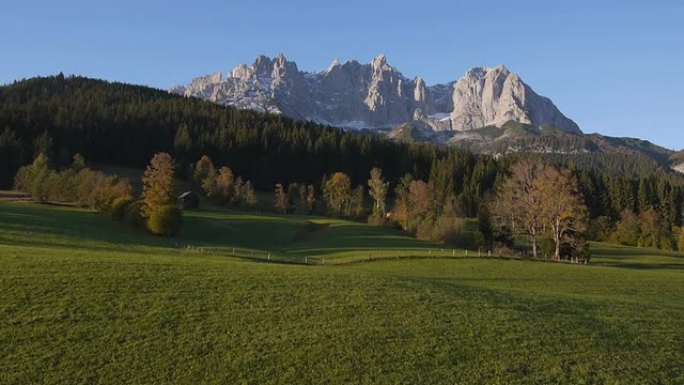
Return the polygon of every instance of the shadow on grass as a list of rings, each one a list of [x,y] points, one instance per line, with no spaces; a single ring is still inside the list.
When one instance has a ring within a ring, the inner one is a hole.
[[[590,347],[598,341],[602,344],[610,344],[619,350],[623,346],[629,346],[636,335],[617,324],[611,324],[605,316],[606,312],[605,303],[566,297],[558,297],[537,292],[524,293],[526,280],[521,280],[519,290],[489,288],[477,285],[471,285],[460,278],[447,278],[425,277],[411,275],[397,278],[397,282],[411,288],[418,287],[444,293],[450,297],[461,299],[470,303],[467,310],[473,319],[484,316],[498,328],[505,329],[505,324],[516,318],[525,319],[525,324],[539,332],[560,336],[567,339],[564,343],[574,346],[578,343],[585,343]],[[486,282],[490,280],[473,279],[472,282]],[[576,330],[578,333],[567,333],[568,330]],[[511,312],[521,314],[513,318]],[[497,315],[504,315],[498,322]]]
[[[305,223],[296,220],[255,214],[243,214],[231,212],[195,211],[188,212],[184,219],[184,223],[180,238],[184,242],[197,246],[232,247],[275,251],[289,243],[295,236],[304,227]]]
[[[341,252],[353,250],[384,250],[418,249],[439,248],[437,245],[415,239],[406,235],[399,230],[375,227],[366,225],[347,222],[333,224],[324,232],[315,237],[311,237],[296,244],[289,248],[289,252],[296,253],[310,253],[312,252],[323,253]]]
[[[637,262],[633,263],[621,262],[598,262],[593,264],[596,266],[612,267],[639,270],[684,270],[684,263],[680,264],[674,263],[651,263]]]
[[[679,258],[684,260],[684,255],[676,252],[649,248],[641,248],[626,246],[602,244],[591,245],[592,254],[596,257],[635,256],[633,257],[653,256],[658,257]]]
[[[139,251],[138,247],[173,247],[173,241],[165,238],[154,237],[141,229],[137,229],[127,224],[115,221],[101,214],[79,209],[33,204],[5,204],[0,206],[0,242],[7,245],[24,246],[47,246],[96,250]]]

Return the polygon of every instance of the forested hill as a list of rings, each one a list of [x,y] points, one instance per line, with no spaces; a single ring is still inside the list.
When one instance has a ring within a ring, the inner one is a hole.
[[[396,144],[375,136],[349,133],[311,123],[294,121],[280,115],[266,115],[248,110],[239,110],[192,98],[186,98],[155,89],[78,77],[59,76],[35,78],[0,88],[0,144],[4,157],[4,181],[6,185],[11,173],[20,163],[30,162],[36,151],[46,151],[57,167],[67,164],[75,153],[80,153],[90,162],[143,167],[155,152],[170,151],[183,166],[195,161],[203,154],[209,154],[217,164],[228,164],[237,174],[248,176],[259,188],[271,190],[275,182],[301,181],[314,182],[332,171],[347,172],[355,182],[361,183],[373,166],[382,167],[389,179],[395,181],[407,171],[412,171],[419,177],[426,177],[433,160],[443,152],[434,145],[420,144]]]

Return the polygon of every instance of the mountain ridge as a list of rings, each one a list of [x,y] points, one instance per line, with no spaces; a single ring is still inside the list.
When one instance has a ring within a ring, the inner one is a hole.
[[[467,131],[490,125],[500,126],[509,121],[535,125],[553,125],[568,132],[581,133],[579,126],[561,112],[550,99],[539,95],[517,75],[502,65],[495,67],[474,67],[459,79],[450,82],[428,86],[420,75],[411,79],[389,64],[385,55],[379,55],[366,65],[353,60],[342,63],[336,59],[326,69],[314,72],[300,71],[294,61],[288,61],[282,53],[274,58],[259,55],[253,63],[236,65],[226,77],[220,72],[193,79],[188,85],[174,87],[170,91],[177,94],[197,97],[225,105],[252,109],[263,112],[282,113],[290,117],[348,129],[385,129],[407,123],[417,122],[434,131]]]

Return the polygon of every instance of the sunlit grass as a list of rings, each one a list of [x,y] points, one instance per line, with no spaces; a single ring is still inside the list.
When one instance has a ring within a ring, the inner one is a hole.
[[[283,217],[224,211],[189,212],[179,241],[157,238],[100,215],[77,209],[21,204],[0,204],[0,383],[25,384],[119,383],[228,384],[352,383],[537,384],[623,384],[642,383],[679,384],[684,382],[684,258],[679,254],[593,244],[595,266],[483,258],[389,260],[333,266],[268,263],[231,257],[229,253],[203,253],[177,244],[226,250],[238,246],[301,259],[308,253],[334,258],[414,247],[416,253],[438,250],[439,246],[417,241],[396,231],[325,218]]]

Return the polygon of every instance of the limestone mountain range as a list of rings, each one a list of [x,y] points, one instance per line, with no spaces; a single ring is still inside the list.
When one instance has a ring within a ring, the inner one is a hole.
[[[388,130],[399,125],[410,123],[437,138],[450,136],[449,134],[479,129],[486,126],[501,126],[509,121],[536,126],[552,126],[569,133],[582,133],[577,124],[561,113],[551,100],[537,94],[515,74],[503,66],[492,68],[473,67],[457,80],[448,83],[429,86],[421,77],[408,78],[388,63],[384,55],[376,56],[369,65],[350,60],[343,64],[336,60],[325,70],[314,72],[300,71],[294,61],[289,61],[281,54],[274,58],[259,55],[252,64],[236,66],[225,76],[220,72],[197,78],[187,85],[173,88],[174,93],[206,99],[220,104],[252,109],[264,112],[281,113],[290,117],[350,129]]]

